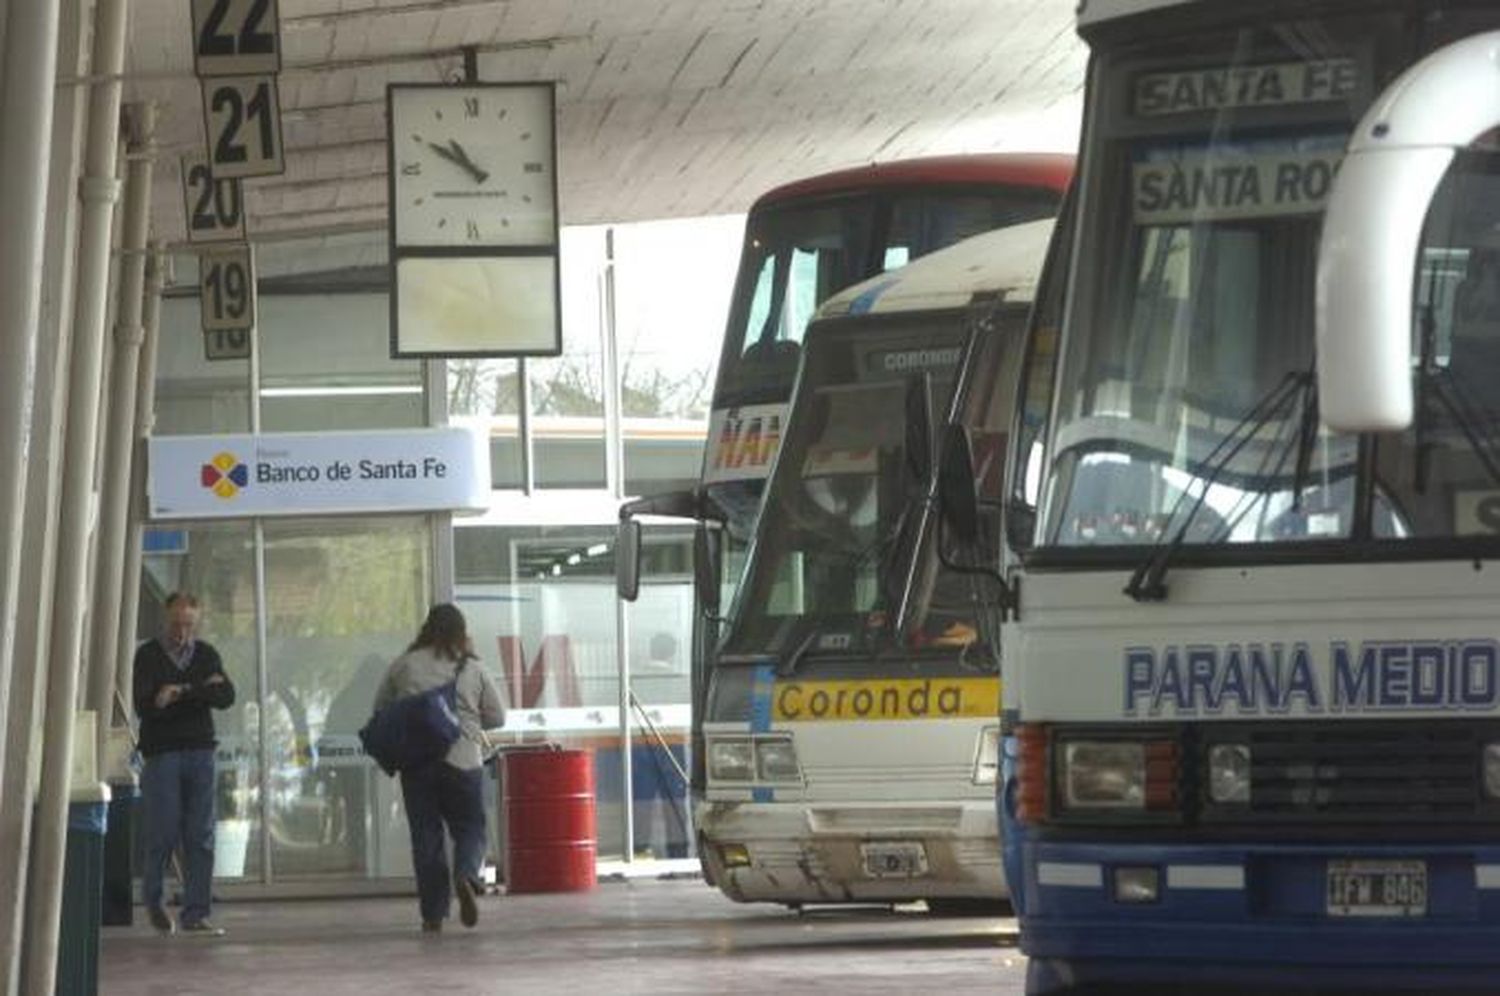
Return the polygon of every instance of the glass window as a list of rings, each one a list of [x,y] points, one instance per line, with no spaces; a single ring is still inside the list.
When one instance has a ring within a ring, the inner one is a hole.
[[[388,296],[383,293],[307,293],[292,295],[262,294],[259,300],[258,331],[262,351],[260,392],[262,426],[265,432],[326,431],[416,427],[427,423],[420,361],[390,359]]]
[[[1500,448],[1495,441],[1500,422],[1500,154],[1491,135],[1455,161],[1438,192],[1426,224],[1416,280],[1418,310],[1414,323],[1412,354],[1416,408],[1412,425],[1406,432],[1382,435],[1377,442],[1376,509],[1373,524],[1375,536],[1429,538],[1500,535]],[[1381,499],[1388,501],[1393,513],[1381,515]]]
[[[519,362],[511,359],[452,359],[446,363],[449,416],[456,423],[471,423],[488,432],[490,443],[491,476],[493,489],[518,489],[524,487],[522,445],[520,437],[519,402]]]
[[[273,869],[278,877],[317,875],[382,877],[410,875],[410,849],[398,782],[385,776],[360,750],[357,731],[368,720],[376,691],[391,661],[411,642],[430,604],[430,530],[424,517],[269,522],[266,527],[267,645],[269,683],[265,712],[272,775],[268,823],[271,832]]]
[[[199,300],[193,285],[189,283],[186,294],[177,288],[167,292],[161,303],[156,361],[155,422],[152,431],[160,435],[226,434],[248,432],[251,426],[249,385],[250,365],[248,360],[208,361],[205,357]],[[186,278],[196,279],[196,262],[177,257],[176,272],[179,285]]]
[[[655,494],[694,486],[702,469],[703,447],[714,376],[744,221],[735,216],[637,224],[615,227],[615,301],[623,428],[625,490],[627,494]]]
[[[528,360],[535,461],[535,480],[538,487],[580,489],[606,486],[602,338],[602,279],[605,263],[605,228],[565,228],[561,238],[561,272],[563,307],[563,353],[555,359]]]
[[[199,635],[218,649],[237,696],[231,708],[213,713],[217,741],[216,877],[257,879],[261,877],[260,753],[261,715],[257,702],[258,694],[253,534],[248,522],[214,524],[186,524],[156,533],[152,547],[143,557],[139,638],[152,639],[164,630],[166,596],[174,591],[189,591],[198,597],[201,609]]]

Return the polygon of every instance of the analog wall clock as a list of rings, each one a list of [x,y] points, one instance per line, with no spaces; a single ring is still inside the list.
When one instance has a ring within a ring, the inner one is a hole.
[[[552,83],[463,83],[459,84],[391,84],[387,90],[392,354],[399,357],[557,355],[560,351],[557,189],[555,143],[555,89]]]
[[[460,84],[452,85],[391,85],[389,95],[393,238],[398,246],[476,247],[552,245],[556,242],[553,87],[549,84]]]

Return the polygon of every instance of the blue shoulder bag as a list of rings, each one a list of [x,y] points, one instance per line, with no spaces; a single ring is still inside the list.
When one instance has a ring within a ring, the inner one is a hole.
[[[453,680],[425,691],[396,699],[377,710],[359,734],[365,752],[389,775],[417,768],[442,759],[462,734],[456,710],[456,686],[467,660],[455,672]]]

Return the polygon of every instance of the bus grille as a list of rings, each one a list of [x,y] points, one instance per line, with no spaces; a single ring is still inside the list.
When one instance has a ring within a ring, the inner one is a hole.
[[[1493,820],[1500,816],[1500,804],[1484,795],[1482,757],[1485,742],[1500,742],[1500,725],[1414,720],[1396,723],[1343,722],[1320,724],[1230,726],[1202,730],[1198,771],[1200,818],[1205,822],[1315,822],[1448,823]],[[1249,804],[1216,804],[1208,793],[1211,744],[1244,743],[1251,751],[1251,798]]]

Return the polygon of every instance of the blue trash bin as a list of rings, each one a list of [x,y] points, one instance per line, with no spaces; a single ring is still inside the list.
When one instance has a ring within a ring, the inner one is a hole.
[[[139,785],[133,781],[111,781],[106,833],[104,840],[102,893],[102,924],[106,926],[128,926],[133,924],[133,896],[134,840],[140,803]]]
[[[110,793],[106,785],[99,784],[74,789],[70,797],[57,968],[56,996],[96,996],[98,989],[98,969],[102,907],[104,854]]]

